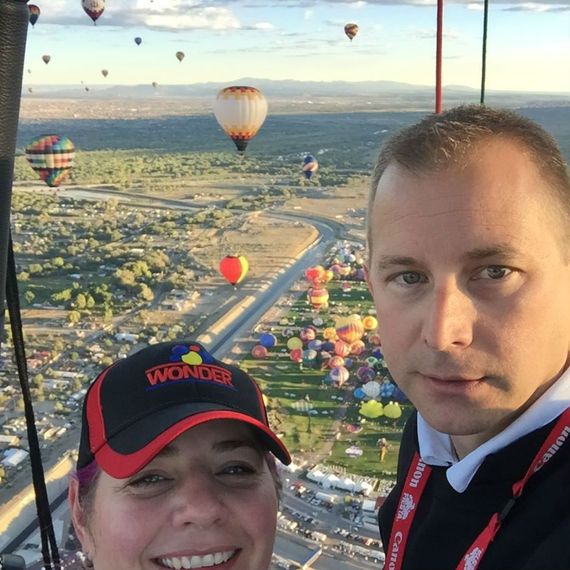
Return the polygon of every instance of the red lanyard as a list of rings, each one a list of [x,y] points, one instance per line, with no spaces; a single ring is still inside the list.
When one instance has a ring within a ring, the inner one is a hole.
[[[515,502],[521,495],[529,479],[549,461],[570,436],[570,407],[560,417],[537,453],[523,478],[513,484],[512,489],[512,496],[500,513],[493,514],[487,525],[468,549],[466,554],[461,558],[456,570],[476,570],[486,551]],[[432,470],[430,466],[424,463],[416,452],[412,460],[401,494],[393,524],[385,562],[384,570],[398,570],[402,568],[406,545],[411,527],[423,492]]]

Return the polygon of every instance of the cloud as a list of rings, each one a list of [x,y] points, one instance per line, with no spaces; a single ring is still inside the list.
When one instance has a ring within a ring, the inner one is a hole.
[[[311,19],[314,13],[312,9],[306,9],[304,13],[304,19],[307,20]]]
[[[523,2],[523,3],[505,8],[502,9],[505,11],[521,11],[544,12],[559,12],[570,11],[570,5],[566,4],[552,5],[545,5],[544,3],[532,2]]]
[[[407,33],[415,38],[420,39],[434,39],[436,36],[436,32],[435,28],[423,28],[411,27],[407,29]],[[450,28],[444,30],[443,34],[444,38],[451,40],[459,39],[461,37],[460,33],[456,30]]]

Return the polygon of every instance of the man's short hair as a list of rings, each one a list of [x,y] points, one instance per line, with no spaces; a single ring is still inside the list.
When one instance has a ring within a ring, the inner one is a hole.
[[[389,164],[395,163],[410,172],[416,174],[435,171],[467,163],[471,152],[475,146],[483,140],[501,137],[519,144],[525,150],[553,191],[553,196],[559,203],[566,219],[570,220],[570,177],[566,163],[554,138],[543,128],[533,121],[511,111],[476,105],[463,105],[451,109],[441,114],[430,114],[417,123],[400,131],[390,138],[382,147],[372,175],[368,207],[367,235],[369,248],[371,244],[370,218],[379,182]]]

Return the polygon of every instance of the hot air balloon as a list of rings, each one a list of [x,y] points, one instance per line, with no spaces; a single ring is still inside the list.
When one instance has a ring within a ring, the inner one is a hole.
[[[359,28],[357,24],[351,23],[349,23],[345,25],[344,29],[345,33],[350,40],[351,42],[353,39],[357,34],[359,30]]]
[[[73,165],[75,150],[73,143],[68,137],[51,134],[38,137],[26,148],[26,157],[32,167],[39,175],[42,180],[50,187],[58,187],[66,176]]]
[[[317,332],[315,328],[311,326],[308,326],[301,330],[299,334],[300,338],[303,342],[307,342],[307,343],[315,339],[317,335]]]
[[[51,56],[49,55],[44,55],[43,54],[42,59],[46,65],[50,62],[51,58]]]
[[[271,333],[262,333],[260,336],[259,340],[259,344],[264,347],[270,349],[268,348],[272,348],[277,344],[277,340],[275,336]]]
[[[259,345],[254,346],[251,351],[252,356],[256,359],[263,359],[267,358],[268,354],[268,352],[267,348],[259,344]]]
[[[134,41],[136,44],[136,45],[140,46],[142,42],[142,38],[140,37],[136,37],[135,36]]]
[[[219,262],[219,270],[222,275],[230,284],[234,286],[241,282],[247,274],[249,266],[247,259],[243,256],[228,255]]]
[[[329,375],[334,384],[339,387],[343,385],[347,381],[349,377],[349,371],[343,366],[333,368],[330,372]]]
[[[28,92],[31,94],[33,91],[34,90],[30,87],[28,87]]]
[[[318,163],[316,159],[312,155],[308,155],[304,158],[303,169],[303,173],[306,179],[311,179],[313,175],[318,169]]]
[[[84,88],[86,92],[89,92],[90,90],[91,89],[87,86],[84,87],[86,88]]]
[[[320,265],[315,266],[307,268],[305,271],[305,277],[316,286],[323,283],[326,279],[325,273],[326,273],[325,269]]]
[[[29,21],[33,28],[39,17],[41,12],[39,7],[37,5],[31,4],[29,6],[28,4],[29,16]]]
[[[287,349],[292,350],[301,349],[303,345],[303,341],[299,338],[297,337],[293,337],[288,340],[287,345]]]
[[[178,62],[182,62],[185,57],[185,53],[181,51],[177,51],[175,55],[176,55],[176,58],[180,61]]]
[[[329,294],[326,288],[311,288],[308,290],[307,297],[313,308],[318,309],[327,305],[329,298]]]
[[[29,67],[27,70],[28,74],[31,74],[32,72],[32,71]]]
[[[384,412],[383,405],[379,402],[375,400],[370,400],[360,406],[359,413],[364,416],[373,419],[382,416]]]
[[[105,0],[82,0],[82,6],[87,15],[93,20],[94,25],[103,12],[105,8]]]
[[[156,88],[158,85],[159,84],[155,81],[153,81],[152,84],[153,88]]]
[[[376,329],[378,325],[378,321],[375,317],[371,315],[366,315],[362,320],[363,325],[365,330],[368,331],[374,330]]]
[[[357,340],[361,339],[364,333],[364,329],[361,318],[353,315],[354,316],[341,319],[337,322],[336,331],[338,337],[348,343],[351,344]]]
[[[103,69],[102,68],[101,73],[105,78],[107,77],[109,72],[108,71],[107,69]]]
[[[390,401],[387,405],[384,406],[384,412],[385,416],[391,419],[395,420],[400,418],[402,414],[402,410],[397,402]]]
[[[222,89],[218,94],[214,106],[214,113],[218,122],[226,133],[233,141],[239,153],[244,153],[249,142],[257,133],[266,118],[268,106],[264,95],[257,88],[245,86],[232,86]]]

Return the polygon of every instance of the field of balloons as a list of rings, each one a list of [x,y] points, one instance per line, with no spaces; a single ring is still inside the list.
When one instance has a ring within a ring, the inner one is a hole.
[[[305,273],[304,285],[300,295],[274,321],[262,322],[254,336],[255,342],[248,357],[242,363],[260,382],[268,399],[271,420],[294,452],[300,455],[325,452],[328,462],[345,467],[352,473],[369,474],[371,469],[388,475],[394,472],[402,427],[412,407],[405,396],[392,380],[384,362],[375,311],[364,281],[362,247],[345,244],[332,252],[323,265],[308,268]],[[390,448],[383,464],[379,464],[378,440],[383,437],[388,440]]]

